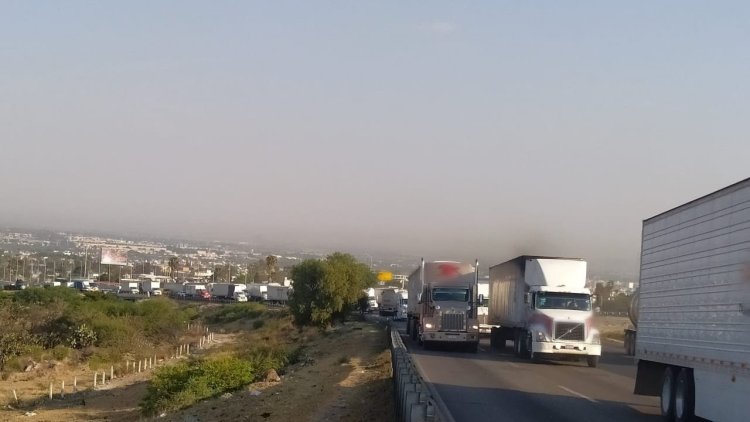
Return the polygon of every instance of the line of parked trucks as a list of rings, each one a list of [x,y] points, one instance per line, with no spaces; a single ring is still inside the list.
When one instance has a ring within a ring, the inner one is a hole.
[[[160,296],[164,294],[180,298],[206,300],[245,302],[249,300],[263,302],[283,304],[288,301],[292,287],[274,283],[265,284],[261,283],[240,284],[232,283],[198,283],[169,281],[163,282],[147,279],[122,279],[119,283],[110,288],[101,287],[103,291],[110,291],[124,298],[139,298],[145,296]],[[96,283],[92,280],[78,280],[59,282],[55,285],[64,285],[84,292],[100,290]]]
[[[172,282],[173,283],[165,283],[164,289],[167,293],[180,298],[209,299],[224,301],[229,301],[242,302],[253,301],[283,304],[288,301],[292,287],[274,283],[265,284],[261,283],[238,284],[236,283],[207,283],[209,284]]]

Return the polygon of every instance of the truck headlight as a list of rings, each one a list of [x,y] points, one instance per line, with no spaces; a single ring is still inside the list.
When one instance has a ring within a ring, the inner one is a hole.
[[[591,341],[592,344],[601,344],[600,338],[600,334],[597,332],[596,332],[592,334]]]
[[[478,330],[479,328],[479,326],[477,325],[472,325],[471,329],[472,328],[474,330]]]
[[[539,342],[545,342],[550,341],[550,339],[548,335],[543,331],[539,330],[536,330],[535,333],[536,341]]]
[[[425,323],[425,328],[427,329],[431,329],[433,328],[433,324],[429,323]]]

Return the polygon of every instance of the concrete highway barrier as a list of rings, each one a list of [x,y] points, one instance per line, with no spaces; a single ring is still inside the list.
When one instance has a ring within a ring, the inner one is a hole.
[[[406,422],[454,422],[452,417],[430,384],[426,382],[418,367],[413,362],[398,331],[389,327],[391,342],[393,380],[396,403],[396,414],[399,421]]]

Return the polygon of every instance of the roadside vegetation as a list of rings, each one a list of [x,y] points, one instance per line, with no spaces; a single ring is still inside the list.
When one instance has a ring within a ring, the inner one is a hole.
[[[307,259],[292,269],[292,277],[295,281],[293,293],[290,295],[289,308],[296,324],[300,326],[309,325],[324,327],[330,326],[334,321],[342,321],[357,307],[364,295],[363,290],[375,284],[376,276],[367,265],[359,262],[351,254],[339,253],[334,253],[322,260]]]
[[[236,340],[219,348],[208,356],[197,357],[192,360],[164,367],[156,371],[149,385],[146,396],[141,403],[141,409],[144,415],[150,416],[185,408],[199,401],[238,390],[250,383],[265,379],[271,370],[282,375],[286,367],[297,362],[302,354],[304,334],[293,326],[288,312],[276,309],[270,310],[260,303],[236,303],[205,310],[202,319],[206,322],[233,332]]]
[[[166,298],[156,298],[148,301],[132,302],[98,292],[81,293],[73,289],[64,287],[32,288],[16,292],[0,294],[0,324],[3,328],[0,332],[0,370],[5,378],[14,371],[20,371],[31,362],[39,362],[47,359],[68,360],[72,363],[86,363],[93,368],[102,367],[121,360],[125,354],[153,353],[157,348],[176,345],[189,320],[197,316],[198,310],[194,307],[181,307]]]
[[[150,416],[185,408],[199,401],[239,390],[249,383],[264,380],[270,372],[283,374],[286,368],[299,360],[304,350],[305,326],[326,328],[336,321],[342,321],[356,308],[365,288],[374,284],[376,279],[372,271],[349,254],[335,253],[322,260],[306,260],[294,267],[291,274],[295,282],[288,310],[270,310],[258,303],[240,303],[227,305],[206,311],[202,318],[207,324],[239,327],[239,340],[212,355],[160,369],[155,374],[148,388],[147,397],[140,403],[143,414]]]

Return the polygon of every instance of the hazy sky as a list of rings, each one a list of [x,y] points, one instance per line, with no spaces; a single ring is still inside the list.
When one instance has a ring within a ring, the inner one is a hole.
[[[184,237],[236,240],[276,239],[305,246],[374,248],[437,258],[480,258],[489,265],[522,253],[583,256],[599,271],[637,273],[641,220],[750,175],[750,2],[453,1],[409,2],[287,1],[173,1],[0,1],[0,2],[0,224],[33,227],[149,232]]]

